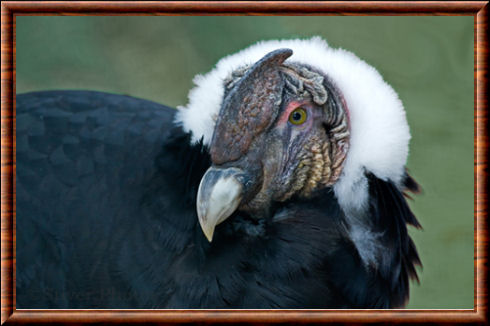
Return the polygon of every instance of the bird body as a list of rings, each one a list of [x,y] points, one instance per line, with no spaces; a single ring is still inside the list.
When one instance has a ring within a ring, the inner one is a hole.
[[[17,308],[387,308],[403,306],[408,298],[409,277],[416,277],[415,267],[419,262],[415,247],[407,232],[407,224],[418,225],[403,196],[404,191],[418,189],[404,168],[409,136],[403,109],[396,95],[371,67],[347,53],[349,60],[371,71],[365,79],[381,85],[371,101],[366,100],[366,90],[355,86],[346,87],[322,67],[303,63],[299,48],[322,47],[320,39],[306,41],[276,42],[263,43],[221,61],[213,71],[196,79],[197,87],[191,91],[189,104],[177,111],[155,103],[125,96],[83,91],[60,91],[31,93],[17,96],[16,200],[17,244]],[[390,139],[366,140],[364,149],[362,138],[374,137],[372,127],[378,134],[394,132]],[[363,112],[349,91],[357,90],[367,112]],[[364,124],[378,117],[377,124],[363,129]],[[379,100],[389,107],[378,108]]]

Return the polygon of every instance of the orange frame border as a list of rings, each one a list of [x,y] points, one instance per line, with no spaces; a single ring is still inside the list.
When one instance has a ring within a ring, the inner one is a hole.
[[[32,2],[6,1],[1,4],[1,219],[1,323],[38,323],[59,322],[63,323],[106,322],[118,323],[135,322],[177,323],[182,322],[255,322],[266,323],[289,322],[355,322],[393,322],[400,323],[433,322],[449,323],[470,322],[482,324],[488,323],[487,295],[488,251],[487,199],[488,141],[487,85],[488,67],[488,1],[455,1],[451,2],[435,1],[341,1],[323,2],[311,1],[303,2],[271,1],[255,2],[247,1],[227,2],[211,1],[131,2],[99,1],[90,2],[74,1]],[[474,309],[470,310],[16,310],[15,305],[15,168],[15,24],[17,15],[352,15],[465,15],[474,17],[474,98],[475,102],[474,119],[474,226],[474,267],[475,278]]]

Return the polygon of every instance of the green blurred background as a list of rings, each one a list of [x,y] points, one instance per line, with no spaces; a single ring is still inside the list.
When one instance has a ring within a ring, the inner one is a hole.
[[[162,16],[106,17],[16,16],[16,93],[56,89],[85,89],[132,95],[172,106],[185,105],[194,74],[208,72],[218,60],[257,41],[266,39],[307,37],[319,35],[325,38],[331,46],[348,49],[378,69],[387,82],[391,84],[398,93],[405,106],[413,138],[407,167],[425,190],[410,204],[423,226],[423,231],[411,229],[411,233],[417,246],[424,266],[420,273],[420,284],[413,283],[408,308],[473,308],[473,41],[473,17],[268,17],[170,17]]]

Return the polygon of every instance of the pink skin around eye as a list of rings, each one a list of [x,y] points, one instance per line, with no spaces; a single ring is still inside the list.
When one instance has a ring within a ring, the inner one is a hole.
[[[278,120],[277,126],[282,126],[288,122],[291,112],[295,110],[296,108],[301,107],[303,107],[309,114],[309,109],[304,105],[308,102],[305,102],[293,101],[288,104],[286,108]]]

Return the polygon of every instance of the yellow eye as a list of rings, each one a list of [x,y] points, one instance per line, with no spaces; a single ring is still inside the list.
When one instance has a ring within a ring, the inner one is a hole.
[[[307,114],[306,110],[301,107],[298,107],[290,113],[289,118],[289,122],[290,122],[295,125],[299,125],[303,124],[306,120],[307,118]]]

